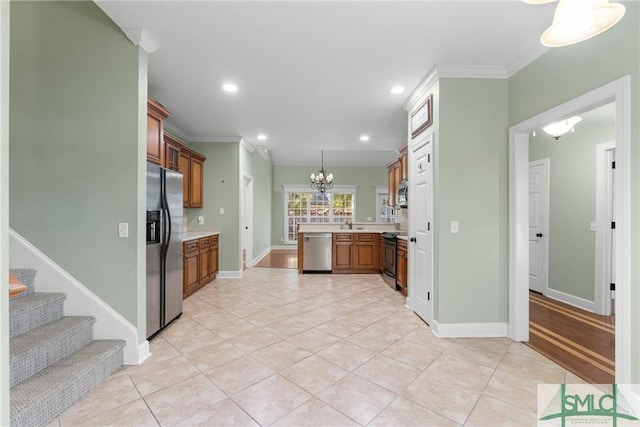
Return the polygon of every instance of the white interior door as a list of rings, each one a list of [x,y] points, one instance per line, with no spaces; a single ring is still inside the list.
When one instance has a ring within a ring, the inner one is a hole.
[[[549,158],[533,161],[529,163],[529,289],[543,294],[547,293],[548,284],[549,240],[548,232],[549,228]]]
[[[614,313],[614,307],[613,291],[611,291],[611,284],[615,284],[615,255],[614,251],[615,245],[615,229],[611,227],[615,220],[615,214],[614,210],[615,202],[614,186],[615,180],[615,169],[613,165],[615,161],[615,142],[599,144],[596,148],[596,200],[595,271],[594,310],[596,314],[605,315],[610,315]]]
[[[408,200],[410,208],[411,225],[410,236],[416,240],[411,242],[414,247],[413,255],[410,259],[410,270],[409,287],[413,309],[426,323],[431,324],[433,317],[433,197],[433,134],[422,143],[411,148],[410,171],[410,190]]]
[[[246,258],[246,262],[245,266],[248,268],[253,266],[253,255],[252,251],[253,245],[253,178],[245,175],[243,179],[243,221],[242,230],[244,255]]]

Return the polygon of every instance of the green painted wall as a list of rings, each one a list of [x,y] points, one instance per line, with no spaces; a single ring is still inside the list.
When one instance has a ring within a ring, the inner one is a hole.
[[[132,323],[138,324],[139,315],[138,266],[146,263],[138,257],[139,191],[138,172],[144,160],[139,158],[139,98],[141,87],[146,94],[146,76],[140,79],[139,52],[112,21],[92,2],[11,2],[10,195],[10,226],[23,236]],[[129,222],[130,238],[118,238],[118,222]]]
[[[435,129],[434,162],[435,233],[434,240],[434,290],[436,297],[434,316],[438,323],[465,323],[506,322],[508,318],[508,210],[507,187],[508,183],[507,94],[507,81],[496,79],[461,79],[441,78],[434,102],[434,119],[439,123]],[[450,221],[459,221],[459,234],[450,233]]]
[[[240,157],[241,184],[243,178],[241,173],[245,173],[253,178],[254,185],[253,198],[253,244],[252,249],[254,258],[255,258],[271,248],[271,240],[272,198],[272,174],[273,166],[271,160],[265,160],[256,150],[251,153],[241,146]]]
[[[0,277],[7,277],[9,261],[8,251],[9,203],[9,84],[10,18],[10,2],[0,2]],[[8,282],[4,280],[0,282],[0,350],[0,400],[0,425],[4,426],[9,425],[10,418],[9,395],[10,384],[9,353],[9,311]]]
[[[551,50],[515,75],[509,81],[509,124],[513,125],[626,75],[631,77],[631,160],[631,260],[640,260],[640,62],[639,58],[640,46],[640,4],[636,2],[622,2],[626,7],[626,14],[616,26],[597,37],[575,45]],[[630,302],[632,315],[631,333],[633,337],[631,347],[631,360],[635,361],[640,360],[640,316],[636,316],[640,309],[640,275],[639,262],[632,262]],[[636,383],[640,382],[640,365],[632,363],[632,382]]]
[[[220,229],[219,244],[219,271],[242,271],[240,252],[241,248],[240,235],[240,147],[238,143],[195,142],[187,144],[192,148],[207,157],[203,167],[204,180],[203,209],[187,208],[188,228],[194,230],[200,227],[209,228],[216,227]],[[203,226],[198,225],[197,218],[200,214],[206,219]],[[220,215],[220,208],[224,208],[224,214]]]
[[[334,167],[327,164],[326,169],[334,173],[334,185],[357,185],[356,202],[356,222],[365,222],[369,216],[375,221],[376,215],[376,200],[375,185],[387,185],[388,176],[386,167]],[[271,245],[275,246],[283,245],[284,233],[284,202],[283,185],[287,184],[292,185],[310,186],[309,175],[317,170],[310,166],[273,166],[273,184]]]
[[[590,231],[590,223],[595,220],[595,172],[596,145],[615,140],[615,128],[613,123],[602,126],[584,122],[576,126],[576,132],[567,134],[556,140],[539,130],[529,143],[530,161],[546,158],[550,158],[549,255],[549,287],[594,302],[595,248],[595,232]]]

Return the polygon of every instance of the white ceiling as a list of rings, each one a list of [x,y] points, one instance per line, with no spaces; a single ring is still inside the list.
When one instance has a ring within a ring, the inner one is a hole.
[[[486,73],[506,77],[543,52],[538,40],[540,35],[551,22],[555,4],[530,5],[518,0],[486,1],[292,1],[284,2],[262,1],[95,1],[122,28],[144,29],[145,40],[160,47],[149,55],[149,95],[167,107],[172,113],[168,123],[189,141],[221,141],[242,138],[255,147],[264,146],[276,165],[318,165],[321,150],[325,150],[325,164],[339,166],[384,165],[397,156],[395,150],[406,142],[406,113],[401,106],[412,91],[434,66],[454,69],[463,74],[479,69]],[[226,82],[234,82],[240,88],[236,94],[224,93],[220,87]],[[403,85],[407,92],[393,96],[389,91],[393,85]],[[366,145],[358,139],[363,133],[371,136]],[[259,132],[268,135],[266,142],[256,139]]]

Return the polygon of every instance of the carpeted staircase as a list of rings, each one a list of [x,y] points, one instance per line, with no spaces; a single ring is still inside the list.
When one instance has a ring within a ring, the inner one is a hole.
[[[126,341],[118,340],[93,340],[93,316],[64,316],[65,293],[34,293],[35,269],[14,269],[10,271],[29,288],[23,294],[10,300],[10,426],[44,426],[112,373],[123,365],[123,349]]]

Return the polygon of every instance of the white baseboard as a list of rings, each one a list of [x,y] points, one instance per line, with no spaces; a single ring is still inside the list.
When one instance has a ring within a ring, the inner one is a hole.
[[[271,246],[270,250],[297,250],[297,244],[291,244],[287,245],[281,245]]]
[[[482,323],[447,323],[441,324],[434,320],[433,319],[431,327],[432,332],[437,336],[443,338],[476,337],[503,337],[507,336],[508,330],[508,322]]]
[[[254,266],[258,263],[271,252],[272,248],[268,248],[266,249],[256,257],[253,260],[252,265]]]
[[[546,295],[548,297],[565,303],[588,311],[593,313],[595,309],[595,304],[594,302],[556,290],[549,288],[548,287]]]
[[[216,278],[242,278],[243,276],[243,272],[242,270],[240,271],[219,271],[216,276]]]
[[[65,315],[87,315],[92,316],[97,320],[94,324],[94,339],[121,339],[127,341],[124,350],[124,363],[130,365],[136,365],[149,356],[149,347],[146,341],[138,346],[138,335],[136,327],[63,269],[16,232],[10,228],[9,232],[10,242],[10,268],[29,268],[37,270],[34,288],[39,292],[61,292],[66,294],[64,309]]]

